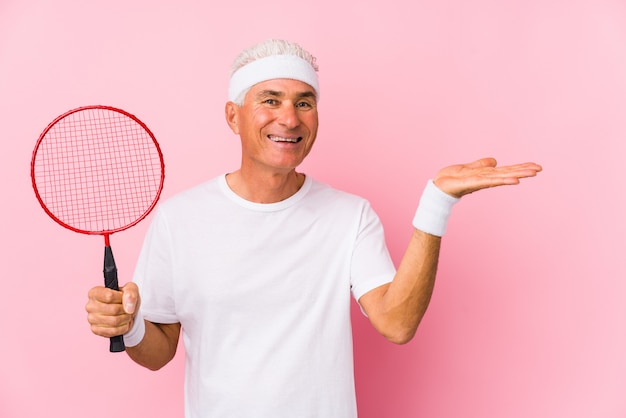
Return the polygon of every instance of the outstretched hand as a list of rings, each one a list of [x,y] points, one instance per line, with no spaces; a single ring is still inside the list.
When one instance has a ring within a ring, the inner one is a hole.
[[[439,171],[433,181],[436,186],[445,193],[458,198],[482,189],[507,185],[515,185],[520,183],[520,179],[535,176],[543,169],[540,165],[531,162],[507,166],[497,166],[497,161],[493,158],[484,158],[473,162],[449,166]]]

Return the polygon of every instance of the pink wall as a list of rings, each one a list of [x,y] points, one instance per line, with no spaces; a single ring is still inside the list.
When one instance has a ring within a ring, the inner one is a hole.
[[[317,0],[304,3],[275,0],[232,2],[137,0],[84,1],[2,0],[0,9],[0,168],[3,181],[1,256],[5,289],[0,307],[0,417],[90,416],[182,417],[182,351],[170,366],[155,374],[142,369],[123,356],[107,353],[107,342],[91,335],[83,312],[87,289],[101,283],[102,239],[74,234],[53,223],[38,206],[30,185],[29,164],[33,145],[44,126],[64,110],[87,104],[110,104],[135,113],[151,127],[163,147],[168,172],[164,197],[234,167],[238,164],[238,144],[222,118],[229,64],[239,49],[271,36],[296,40],[318,55],[322,88],[320,136],[304,170],[314,177],[369,198],[383,219],[394,259],[398,261],[410,234],[410,223],[423,182],[444,165],[495,155],[504,164],[533,160],[544,165],[544,173],[518,187],[486,191],[466,198],[457,206],[443,248],[439,279],[432,303],[414,342],[400,347],[384,342],[355,310],[357,388],[361,418],[471,418],[584,417],[623,418],[626,414],[626,270],[624,248],[626,202],[623,183],[626,127],[626,4],[621,0],[409,0],[390,2]],[[122,283],[130,276],[148,222],[112,237]]]

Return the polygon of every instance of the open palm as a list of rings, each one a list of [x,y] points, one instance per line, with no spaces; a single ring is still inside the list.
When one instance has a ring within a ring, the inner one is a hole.
[[[507,166],[497,166],[497,161],[493,158],[484,158],[470,163],[453,165],[440,170],[433,181],[437,187],[446,193],[457,198],[474,192],[482,189],[507,185],[512,185],[519,184],[521,178],[534,177],[542,170],[541,166],[535,163],[530,162]]]

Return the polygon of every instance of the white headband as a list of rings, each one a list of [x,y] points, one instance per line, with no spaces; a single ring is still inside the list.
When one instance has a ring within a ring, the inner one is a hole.
[[[298,80],[310,85],[315,90],[318,101],[320,96],[319,91],[318,77],[313,67],[306,60],[294,55],[275,55],[255,60],[239,69],[231,76],[228,95],[229,100],[235,102],[239,97],[239,95],[256,84],[267,80],[283,78]]]

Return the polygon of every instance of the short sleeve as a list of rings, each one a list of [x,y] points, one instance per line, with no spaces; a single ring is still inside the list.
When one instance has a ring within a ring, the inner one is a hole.
[[[158,208],[146,235],[137,263],[133,280],[138,285],[141,298],[141,310],[145,319],[155,323],[174,323],[179,322],[176,313],[173,280],[173,264],[170,235],[168,225],[164,213]]]
[[[358,232],[356,238],[351,264],[351,285],[353,297],[358,301],[364,294],[375,288],[392,281],[395,274],[396,270],[386,245],[383,226],[378,216],[374,211],[369,203],[366,202],[362,209]]]

